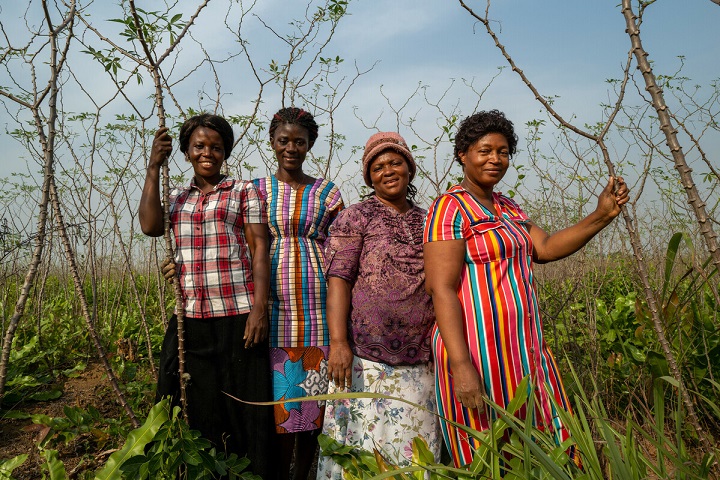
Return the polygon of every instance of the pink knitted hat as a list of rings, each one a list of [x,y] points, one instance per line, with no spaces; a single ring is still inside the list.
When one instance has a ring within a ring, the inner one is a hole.
[[[395,132],[379,132],[372,135],[367,141],[362,159],[363,177],[367,186],[373,186],[370,177],[369,170],[372,160],[384,151],[390,149],[404,156],[408,163],[410,178],[411,182],[416,172],[416,165],[412,154],[402,136]]]

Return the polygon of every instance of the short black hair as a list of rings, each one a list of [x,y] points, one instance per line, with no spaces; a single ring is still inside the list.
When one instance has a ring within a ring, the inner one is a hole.
[[[304,128],[308,131],[309,149],[311,149],[318,137],[319,128],[313,116],[305,110],[295,107],[287,107],[279,110],[274,115],[270,123],[269,131],[269,135],[271,142],[278,126],[282,124],[296,124]]]
[[[518,137],[515,133],[513,123],[506,117],[504,113],[497,110],[492,110],[488,111],[481,111],[469,116],[462,121],[459,126],[455,137],[454,158],[458,163],[462,164],[459,157],[459,153],[466,153],[471,146],[478,140],[484,136],[491,133],[498,133],[504,136],[508,143],[510,158],[515,154],[518,141]]]
[[[180,151],[185,154],[188,151],[190,138],[194,130],[199,127],[209,128],[219,133],[223,141],[225,159],[229,158],[231,152],[234,144],[234,134],[231,125],[223,117],[216,115],[207,113],[203,113],[189,118],[181,125],[179,136]]]

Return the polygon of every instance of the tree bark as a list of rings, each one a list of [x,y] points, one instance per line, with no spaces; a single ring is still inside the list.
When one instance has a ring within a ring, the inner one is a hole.
[[[700,197],[692,177],[692,169],[688,166],[683,152],[677,138],[677,131],[673,126],[668,107],[664,99],[662,89],[658,86],[651,66],[647,59],[648,53],[643,49],[639,29],[636,23],[636,17],[632,11],[631,0],[622,0],[622,13],[626,21],[626,31],[630,37],[632,50],[646,84],[646,90],[650,93],[653,106],[657,112],[660,123],[660,127],[664,134],[673,157],[675,167],[679,174],[681,181],[700,227],[700,231],[705,241],[716,268],[720,271],[720,249],[718,249],[717,236],[713,229],[705,208],[705,204]],[[706,447],[710,446],[696,414],[695,406],[684,384],[681,374],[674,357],[665,355],[672,375],[678,383],[681,397],[688,411],[688,418],[697,431],[700,438],[706,443]],[[663,323],[654,321],[654,325],[664,351],[669,352],[670,348],[664,333]]]
[[[675,168],[678,172],[683,186],[700,228],[700,232],[704,239],[714,265],[720,272],[720,248],[718,248],[717,234],[712,227],[712,223],[705,209],[706,204],[700,196],[692,176],[692,170],[688,165],[677,137],[677,130],[674,126],[669,109],[665,101],[662,89],[657,84],[652,68],[647,58],[648,54],[643,48],[638,27],[636,23],[636,17],[633,13],[630,0],[622,0],[622,12],[625,18],[627,27],[626,31],[630,37],[633,52],[646,85],[646,90],[651,94],[652,104],[658,115],[661,129],[664,133],[674,161]]]
[[[57,102],[59,74],[64,64],[67,47],[58,60],[59,48],[57,42],[59,34],[66,28],[72,30],[72,23],[75,13],[75,4],[74,0],[69,4],[69,11],[64,20],[58,27],[53,28],[46,1],[42,3],[48,30],[48,43],[50,50],[49,66],[50,70],[50,76],[47,87],[41,92],[35,92],[34,103],[30,104],[23,100],[0,90],[8,98],[26,107],[31,111],[44,156],[43,183],[37,225],[38,229],[32,259],[23,283],[15,308],[4,337],[0,357],[0,405],[4,396],[7,379],[7,371],[10,352],[16,330],[24,313],[26,304],[40,264],[45,243],[48,207],[50,196],[50,187],[54,173],[55,125],[57,118]],[[40,106],[49,93],[48,102],[49,110],[46,124],[48,129],[46,136],[44,129],[45,125],[40,114]]]

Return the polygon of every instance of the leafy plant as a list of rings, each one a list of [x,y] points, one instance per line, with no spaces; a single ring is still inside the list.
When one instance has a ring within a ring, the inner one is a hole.
[[[191,430],[181,417],[179,407],[171,408],[168,400],[164,399],[152,408],[145,422],[141,427],[130,432],[124,446],[110,456],[104,467],[96,476],[96,480],[127,479],[175,479],[181,471],[184,478],[201,479],[215,478],[219,475],[250,480],[261,480],[259,477],[245,470],[251,462],[246,458],[240,458],[235,454],[226,455],[218,451],[195,430]]]
[[[0,480],[13,480],[12,472],[26,461],[28,457],[28,454],[22,454],[7,460],[0,460]]]
[[[497,417],[488,430],[479,431],[451,422],[466,432],[477,444],[471,464],[461,468],[434,463],[422,438],[416,438],[413,444],[413,463],[410,467],[397,468],[395,459],[384,458],[380,452],[368,452],[356,447],[343,445],[322,434],[319,440],[323,455],[329,456],[342,467],[348,479],[380,478],[423,479],[427,473],[430,479],[487,479],[494,478],[517,479],[638,480],[648,478],[675,478],[687,480],[710,479],[719,471],[718,451],[706,452],[699,459],[690,454],[681,431],[684,427],[682,405],[677,399],[671,404],[665,402],[664,383],[674,381],[669,376],[655,381],[654,391],[655,395],[654,417],[648,418],[646,424],[640,425],[630,416],[616,420],[610,418],[596,389],[589,395],[581,389],[577,398],[575,411],[572,415],[556,405],[561,420],[571,434],[568,440],[558,444],[553,432],[534,428],[530,418],[520,419],[513,414],[525,405],[527,411],[532,411],[534,399],[529,393],[527,376],[522,382],[508,408],[504,409],[486,399]],[[670,405],[674,409],[670,411],[676,431],[666,431],[666,410]],[[568,454],[570,448],[582,458],[582,469],[577,467]]]

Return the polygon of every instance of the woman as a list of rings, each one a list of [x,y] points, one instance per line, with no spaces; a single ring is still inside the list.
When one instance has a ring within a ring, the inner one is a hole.
[[[250,457],[249,469],[265,478],[273,478],[272,449],[272,408],[239,403],[223,392],[248,401],[267,401],[270,397],[270,378],[267,343],[267,297],[269,277],[268,244],[265,211],[253,183],[231,178],[221,173],[224,162],[229,156],[233,145],[233,131],[227,120],[215,115],[203,114],[188,119],[181,127],[179,136],[180,150],[192,165],[194,176],[187,187],[173,190],[170,197],[170,222],[176,245],[175,264],[178,268],[184,303],[175,307],[184,309],[185,370],[189,376],[186,389],[189,426],[198,430],[220,450]],[[158,172],[172,151],[172,141],[167,128],[160,128],[155,135],[140,203],[139,216],[142,231],[149,236],[161,236],[164,231]],[[177,321],[174,315],[169,324],[162,347],[157,396],[171,395],[176,404],[179,397],[177,345]]]
[[[328,384],[326,375],[329,338],[325,313],[326,285],[323,248],[329,227],[344,205],[338,188],[328,180],[312,177],[303,172],[303,164],[318,136],[318,126],[311,114],[299,108],[282,108],[274,115],[269,128],[270,139],[278,164],[275,176],[253,180],[266,204],[271,243],[270,314],[270,355],[273,374],[273,399],[277,401],[326,393]],[[280,450],[277,459],[281,478],[289,478],[291,462],[294,454],[294,479],[305,480],[317,454],[317,440],[324,414],[324,402],[284,402],[275,406],[275,423],[280,442]]]
[[[330,356],[328,366],[331,394],[346,391],[380,393],[403,398],[423,406],[430,411],[418,409],[404,402],[381,399],[345,399],[328,402],[323,433],[345,445],[361,447],[371,451],[376,448],[392,463],[404,466],[411,464],[413,439],[421,434],[438,461],[441,447],[439,424],[433,412],[435,408],[433,368],[430,356],[430,330],[434,321],[431,299],[424,290],[422,247],[422,229],[425,211],[412,202],[416,189],[411,183],[416,171],[415,161],[403,138],[397,133],[381,132],[369,137],[362,160],[364,181],[373,191],[369,198],[342,211],[331,229],[327,248],[328,264],[328,322],[330,330]],[[329,457],[320,456],[317,478],[342,478],[342,469]]]
[[[437,321],[433,334],[439,414],[444,418],[480,430],[488,429],[493,416],[483,397],[487,396],[502,407],[507,406],[522,378],[529,375],[537,400],[532,419],[536,427],[553,431],[559,443],[570,436],[556,413],[551,397],[565,410],[571,411],[555,361],[544,340],[533,279],[533,262],[544,263],[567,257],[582,247],[620,213],[620,206],[628,202],[628,190],[622,178],[611,179],[599,197],[596,210],[577,224],[551,235],[532,222],[514,201],[493,190],[506,172],[517,145],[513,124],[498,110],[473,114],[461,123],[455,138],[455,159],[461,164],[464,174],[463,181],[435,200],[428,212],[424,234],[426,287],[433,300]],[[470,463],[477,443],[447,421],[441,421],[444,437],[456,467]]]

